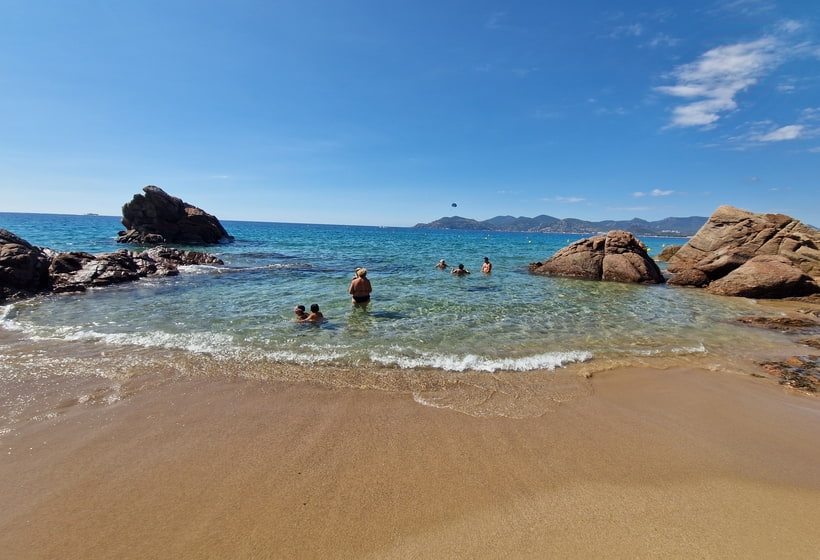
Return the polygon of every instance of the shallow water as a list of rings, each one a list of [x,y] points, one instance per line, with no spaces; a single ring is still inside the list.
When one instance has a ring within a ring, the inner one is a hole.
[[[556,383],[566,395],[586,392],[581,382],[558,383],[559,373],[586,374],[622,365],[695,363],[716,369],[730,369],[739,361],[777,351],[791,342],[785,334],[735,324],[738,316],[768,314],[751,300],[711,296],[695,290],[530,276],[525,267],[531,262],[542,260],[581,236],[241,222],[222,222],[236,241],[206,249],[226,261],[224,266],[186,266],[178,277],[143,280],[77,294],[45,296],[0,307],[0,327],[6,331],[0,375],[8,382],[37,378],[38,370],[73,378],[131,379],[160,370],[169,375],[236,375],[276,379],[284,377],[347,386],[410,391],[424,404],[475,409],[542,409],[561,399]],[[0,214],[0,226],[35,244],[59,250],[82,250],[98,253],[124,248],[114,240],[120,227],[118,217]],[[374,287],[373,300],[366,310],[352,307],[346,291],[355,267],[364,266]],[[294,304],[319,303],[328,321],[318,326],[292,322]],[[474,273],[460,278],[433,267],[442,257],[452,265],[462,263]],[[651,254],[686,240],[646,238]],[[490,276],[479,272],[484,255],[495,264]],[[553,395],[533,406],[543,394]]]

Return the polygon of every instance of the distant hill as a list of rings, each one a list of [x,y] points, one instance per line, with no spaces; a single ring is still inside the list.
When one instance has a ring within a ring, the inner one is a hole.
[[[648,221],[637,218],[629,220],[609,220],[592,222],[571,218],[561,219],[545,215],[540,215],[533,218],[524,217],[500,216],[481,221],[455,216],[442,218],[426,224],[416,224],[415,228],[470,230],[520,232],[594,234],[603,233],[613,230],[625,230],[637,236],[688,237],[695,234],[706,222],[708,218],[699,216],[685,217],[670,217],[656,221]]]

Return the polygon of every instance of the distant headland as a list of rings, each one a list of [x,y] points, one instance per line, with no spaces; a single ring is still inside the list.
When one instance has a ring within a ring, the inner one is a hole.
[[[595,234],[616,230],[628,231],[637,236],[684,237],[691,237],[707,222],[708,217],[697,216],[685,217],[670,217],[656,221],[648,221],[637,218],[629,220],[609,220],[593,222],[572,218],[561,219],[545,215],[540,215],[532,218],[525,217],[499,216],[482,221],[457,216],[441,218],[429,223],[420,223],[414,226],[416,228],[518,232],[566,233],[579,234]]]

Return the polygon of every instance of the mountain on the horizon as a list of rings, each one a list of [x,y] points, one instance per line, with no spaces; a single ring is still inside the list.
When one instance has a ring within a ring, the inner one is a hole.
[[[427,224],[419,223],[415,228],[523,232],[594,234],[603,233],[613,230],[625,230],[637,236],[644,235],[670,237],[692,237],[706,222],[709,218],[700,216],[682,217],[670,217],[652,222],[637,218],[626,220],[609,220],[593,222],[572,218],[561,219],[545,215],[540,215],[533,218],[511,216],[498,216],[482,221],[457,216],[441,218]]]

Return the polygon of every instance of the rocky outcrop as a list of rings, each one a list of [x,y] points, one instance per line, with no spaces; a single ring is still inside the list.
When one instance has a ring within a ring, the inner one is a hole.
[[[196,245],[201,244],[213,244],[233,240],[216,217],[175,197],[169,195],[158,187],[149,185],[143,188],[144,194],[136,194],[130,202],[125,204],[122,209],[123,216],[122,223],[127,229],[118,233],[118,242],[143,245],[178,244]]]
[[[787,258],[779,255],[758,255],[723,277],[710,283],[705,289],[709,292],[715,294],[754,298],[777,299],[788,297],[803,296],[819,292],[820,288],[815,281]]]
[[[224,264],[221,260],[206,253],[162,247],[155,247],[142,252],[136,252],[123,249],[114,252],[95,255],[84,252],[60,252],[34,246],[11,233],[0,229],[0,301],[29,297],[38,293],[50,292],[59,293],[83,291],[90,288],[131,281],[148,276],[170,276],[178,274],[178,266],[197,264]]]
[[[664,283],[664,278],[657,264],[649,257],[645,246],[628,232],[617,230],[609,232],[606,236],[597,236],[580,240],[556,252],[548,261],[529,264],[530,273],[556,276],[635,283]]]
[[[721,206],[710,218],[697,234],[670,258],[666,271],[674,275],[669,281],[670,285],[705,287],[711,292],[724,295],[765,298],[778,298],[809,295],[819,290],[817,280],[820,276],[820,232],[790,217],[780,214],[756,214],[729,206]]]
[[[9,231],[0,228],[0,300],[24,297],[48,288],[49,284],[49,259],[46,253],[41,249],[32,245]]]

